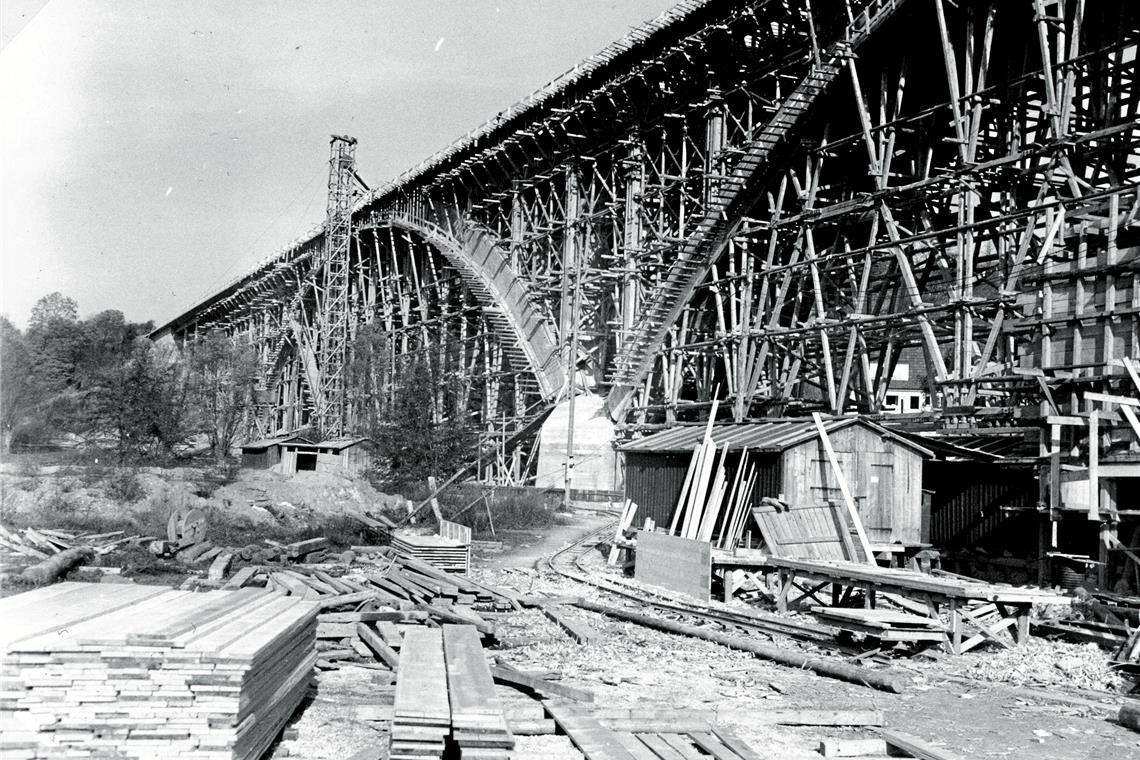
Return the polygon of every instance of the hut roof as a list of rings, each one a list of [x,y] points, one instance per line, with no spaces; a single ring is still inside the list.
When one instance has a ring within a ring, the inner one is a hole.
[[[263,451],[274,446],[286,443],[297,443],[310,444],[313,442],[300,435],[291,436],[271,437],[252,441],[242,445],[241,450],[245,452]]]
[[[711,437],[718,446],[728,445],[728,450],[737,451],[747,447],[748,451],[778,453],[819,437],[813,420],[799,418],[743,423],[727,423],[713,425]],[[706,425],[674,427],[619,446],[622,451],[640,453],[688,453],[702,441]],[[856,424],[869,429],[925,456],[932,456],[930,451],[876,423],[859,417],[842,417],[822,420],[828,435]]]

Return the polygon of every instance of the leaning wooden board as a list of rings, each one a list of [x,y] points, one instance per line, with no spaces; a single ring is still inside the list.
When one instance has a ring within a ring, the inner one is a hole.
[[[641,582],[682,593],[701,601],[708,602],[711,589],[711,544],[706,541],[688,539],[652,531],[638,531],[637,538],[635,569],[635,579]]]

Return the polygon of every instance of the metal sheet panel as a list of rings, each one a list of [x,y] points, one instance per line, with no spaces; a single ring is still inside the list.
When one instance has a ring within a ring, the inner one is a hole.
[[[668,527],[685,479],[691,454],[640,454],[631,452],[626,455],[626,484],[625,495],[639,506],[635,518],[635,524],[641,525],[646,517],[651,517],[657,525]]]
[[[634,524],[641,525],[645,517],[652,517],[656,525],[668,528],[683,487],[692,452],[682,454],[662,453],[626,452],[626,484],[625,497],[639,505]],[[780,457],[773,454],[761,454],[754,456],[750,453],[748,463],[755,466],[756,482],[751,501],[754,506],[765,496],[777,496],[782,490]],[[740,456],[730,453],[726,463],[726,478],[731,483],[735,478]]]

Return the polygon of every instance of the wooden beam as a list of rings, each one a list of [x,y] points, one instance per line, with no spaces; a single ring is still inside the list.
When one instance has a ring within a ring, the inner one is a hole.
[[[901,732],[895,731],[881,730],[880,735],[890,747],[907,752],[910,756],[924,760],[959,760],[957,756],[945,750],[938,748],[915,736]]]
[[[1140,407],[1140,400],[1135,399],[1123,396],[1093,392],[1087,392],[1083,395],[1086,400],[1115,404],[1122,406]]]
[[[1140,419],[1138,419],[1136,413],[1128,406],[1121,406],[1120,409],[1121,412],[1128,422],[1139,442],[1140,440]]]

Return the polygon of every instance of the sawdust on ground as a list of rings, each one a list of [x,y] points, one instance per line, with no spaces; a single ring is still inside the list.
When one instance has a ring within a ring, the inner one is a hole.
[[[962,680],[963,672],[981,676],[1016,666],[1016,654],[999,654],[985,650],[958,657],[936,655],[892,662],[909,680],[905,694],[889,694],[781,666],[709,642],[670,635],[576,609],[567,611],[598,634],[590,644],[577,645],[538,610],[487,615],[496,624],[500,643],[490,654],[519,668],[557,672],[564,683],[593,690],[597,705],[716,710],[722,723],[766,756],[797,760],[818,759],[817,747],[822,739],[870,738],[870,729],[772,726],[752,717],[771,710],[883,710],[889,727],[915,734],[964,758],[1083,760],[1092,757],[1118,760],[1140,760],[1140,737],[1106,720],[1119,700],[1084,694],[1084,704],[1045,699],[994,680]],[[306,702],[268,757],[340,760],[363,750],[386,758],[388,723],[360,719],[358,707],[384,703],[391,675],[348,664],[340,669],[320,672]],[[608,521],[604,515],[577,515],[576,524],[558,527],[547,535],[501,536],[502,544],[483,554],[491,560],[477,563],[474,577],[524,593],[566,598],[584,596],[619,605],[622,600],[534,567],[536,561]],[[516,757],[575,757],[566,737],[518,737]],[[782,638],[779,645],[810,649],[810,645]],[[1055,696],[1067,693],[1062,684],[1049,687]]]

